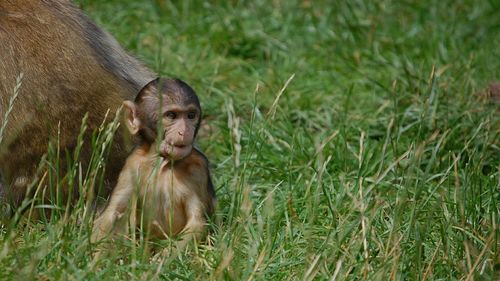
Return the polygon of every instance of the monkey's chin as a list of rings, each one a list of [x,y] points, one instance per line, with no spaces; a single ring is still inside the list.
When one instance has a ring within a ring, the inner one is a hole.
[[[191,153],[192,149],[192,145],[186,145],[182,146],[176,145],[165,144],[160,147],[160,155],[165,158],[171,160],[180,160],[186,157]]]

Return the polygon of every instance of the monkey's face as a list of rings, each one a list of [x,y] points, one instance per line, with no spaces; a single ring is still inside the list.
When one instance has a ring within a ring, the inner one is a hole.
[[[165,79],[163,80],[158,78],[147,84],[139,93],[136,98],[135,102],[129,101],[124,101],[125,119],[125,123],[132,135],[139,136],[143,144],[153,145],[158,144],[159,154],[166,159],[173,160],[179,160],[189,156],[192,151],[195,136],[200,123],[201,111],[200,103],[196,94],[192,88],[183,81],[176,79]]]
[[[159,154],[163,157],[173,160],[179,160],[188,156],[192,150],[197,127],[200,119],[200,109],[195,105],[191,104],[189,105],[164,105],[163,110],[162,123],[164,131],[164,137],[160,143]]]

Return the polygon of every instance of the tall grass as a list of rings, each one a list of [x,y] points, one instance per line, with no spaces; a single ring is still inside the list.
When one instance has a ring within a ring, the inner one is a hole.
[[[118,40],[160,74],[179,77],[193,85],[200,96],[205,114],[198,143],[210,160],[218,197],[217,220],[211,227],[209,242],[197,246],[191,245],[178,255],[166,255],[153,259],[144,253],[144,245],[125,242],[116,245],[115,254],[93,263],[91,256],[94,245],[89,243],[91,195],[84,196],[71,214],[54,202],[61,214],[42,223],[27,223],[4,227],[0,239],[0,278],[75,279],[287,280],[490,280],[499,275],[500,119],[498,106],[477,97],[488,82],[500,78],[500,30],[499,5],[494,1],[316,1],[233,1],[225,2],[181,1],[112,1],[82,0],[77,2],[95,20],[116,36]],[[84,192],[100,181],[98,169],[104,154],[99,144],[111,138],[113,127],[106,127],[92,144],[95,149],[92,169],[85,173],[79,171],[77,162],[73,162],[73,183]],[[45,167],[33,186],[57,185],[57,179],[44,179]],[[58,152],[56,144],[47,155],[47,161],[56,161]]]

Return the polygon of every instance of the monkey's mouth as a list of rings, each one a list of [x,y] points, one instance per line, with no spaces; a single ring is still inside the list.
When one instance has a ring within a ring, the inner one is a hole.
[[[178,160],[182,159],[186,157],[190,154],[192,149],[192,145],[190,144],[175,144],[163,143],[160,148],[160,155],[165,158],[173,160]]]

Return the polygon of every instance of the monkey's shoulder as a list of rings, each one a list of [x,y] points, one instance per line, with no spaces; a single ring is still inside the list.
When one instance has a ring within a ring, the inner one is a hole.
[[[208,170],[208,161],[204,158],[202,154],[193,149],[193,152],[189,156],[185,158],[179,163],[175,165],[175,170],[176,174],[182,175],[184,177],[194,177],[198,178],[202,177],[206,177]]]
[[[174,172],[178,180],[184,182],[189,185],[193,188],[196,187],[203,190],[207,189],[207,184],[209,184],[209,176],[208,161],[206,157],[197,149],[193,149],[192,153],[181,161],[175,165]]]
[[[199,167],[208,170],[209,164],[208,158],[198,149],[197,148],[193,148],[192,152],[188,157],[191,164]]]
[[[194,147],[190,156],[197,164],[195,169],[192,170],[198,170],[198,179],[203,182],[202,187],[203,185],[203,193],[209,197],[215,200],[216,196],[214,187],[212,182],[210,170],[210,164],[208,159],[201,151]],[[214,203],[212,202],[211,207],[212,210]]]
[[[150,157],[148,157],[147,152],[146,152],[141,149],[136,149],[127,157],[125,166],[130,168],[137,169],[142,167],[146,165],[150,166],[152,166],[148,163],[151,162]]]

